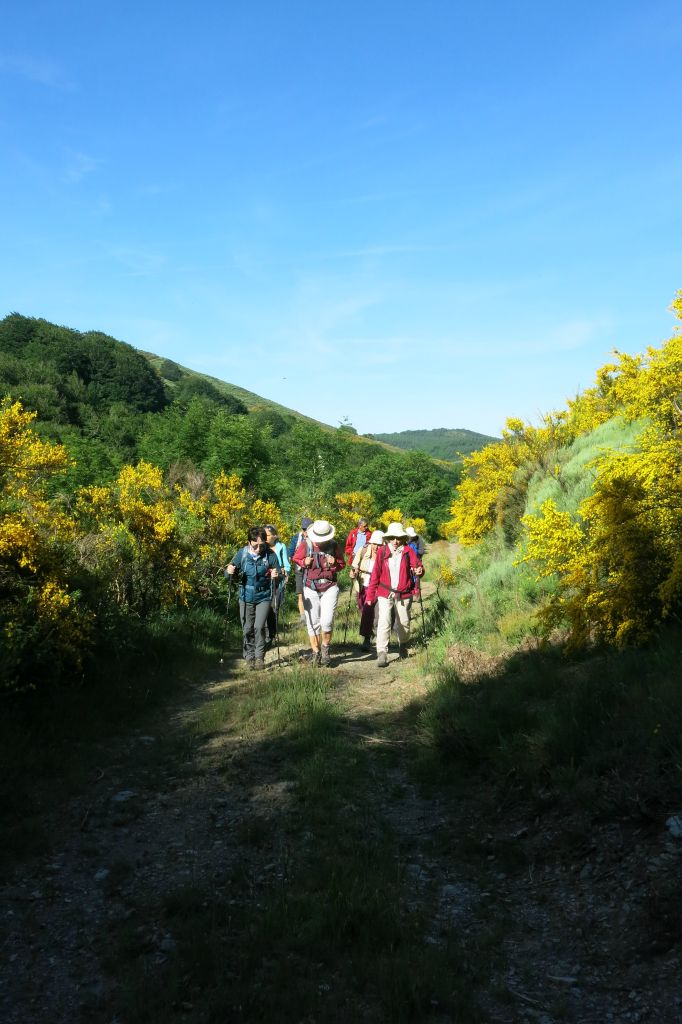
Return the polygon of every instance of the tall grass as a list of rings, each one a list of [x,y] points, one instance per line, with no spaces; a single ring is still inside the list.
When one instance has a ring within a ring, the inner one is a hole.
[[[623,651],[594,651],[580,660],[568,661],[556,648],[516,653],[496,674],[487,674],[474,683],[463,683],[452,666],[443,665],[418,722],[427,762],[453,770],[479,773],[507,786],[510,780],[531,791],[548,786],[567,792],[610,793],[612,798],[626,803],[629,795],[664,800],[670,808],[682,797],[682,683],[679,655],[682,633],[672,628],[654,645],[646,649]]]

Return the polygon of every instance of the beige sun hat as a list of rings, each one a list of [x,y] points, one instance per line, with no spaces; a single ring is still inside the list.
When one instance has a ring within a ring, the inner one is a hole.
[[[382,531],[378,530],[374,530],[371,535],[369,539],[369,544],[382,544],[384,539],[384,535]]]
[[[335,535],[335,528],[328,522],[324,520],[315,520],[312,525],[308,527],[307,534],[307,538],[314,543],[322,544],[332,540]]]
[[[401,523],[395,522],[391,522],[383,534],[384,540],[395,539],[400,539],[404,538],[408,535]]]

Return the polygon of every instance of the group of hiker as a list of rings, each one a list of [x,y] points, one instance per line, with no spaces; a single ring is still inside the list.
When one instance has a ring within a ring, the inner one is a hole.
[[[386,667],[391,629],[397,634],[399,657],[407,657],[412,601],[421,597],[419,580],[423,575],[424,543],[412,527],[394,521],[384,530],[370,530],[367,519],[361,518],[347,536],[343,550],[337,538],[334,526],[327,521],[303,517],[300,529],[285,547],[273,525],[255,526],[248,531],[247,544],[237,551],[225,570],[228,579],[239,573],[239,607],[243,638],[243,655],[249,669],[263,670],[266,649],[277,637],[279,612],[284,599],[286,584],[293,569],[300,618],[306,627],[310,644],[309,663],[314,666],[328,667],[331,662],[330,648],[339,596],[338,574],[349,564],[352,587],[360,614],[361,649],[371,651],[374,634],[378,668]]]

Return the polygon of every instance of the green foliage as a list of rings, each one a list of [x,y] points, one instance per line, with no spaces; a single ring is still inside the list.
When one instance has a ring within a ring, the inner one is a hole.
[[[400,448],[424,452],[434,458],[450,461],[458,461],[461,455],[466,455],[498,440],[493,437],[464,429],[437,428],[430,430],[409,430],[393,433],[373,433],[366,436]]]
[[[160,363],[158,369],[159,375],[165,380],[174,382],[178,381],[182,378],[183,374],[181,367],[176,363],[169,359],[163,359]]]
[[[233,415],[246,415],[248,411],[244,403],[235,397],[222,391],[204,377],[183,375],[174,390],[173,397],[174,404],[184,409],[196,398],[207,399]]]
[[[428,535],[433,536],[444,518],[458,471],[439,465],[421,452],[395,453],[357,436],[349,423],[334,431],[229,384],[187,370],[171,360],[143,354],[98,332],[81,333],[14,313],[0,322],[0,389],[38,412],[37,430],[41,437],[63,444],[71,460],[58,484],[67,496],[77,487],[111,483],[124,465],[143,459],[173,474],[177,466],[211,477],[221,471],[238,474],[246,485],[265,500],[278,503],[292,527],[303,512],[335,518],[335,494],[360,490],[370,492],[376,508],[400,507],[409,518],[425,517]],[[57,494],[58,483],[50,482],[50,493]]]

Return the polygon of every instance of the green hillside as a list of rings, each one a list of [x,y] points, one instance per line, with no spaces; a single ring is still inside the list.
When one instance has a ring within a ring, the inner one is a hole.
[[[430,430],[408,430],[395,433],[373,433],[366,436],[374,440],[381,441],[401,449],[421,451],[437,459],[449,461],[457,461],[461,455],[467,455],[499,439],[462,428],[437,428]]]
[[[275,502],[292,524],[303,509],[332,516],[335,494],[357,490],[371,494],[376,513],[399,506],[406,517],[424,516],[432,535],[446,518],[458,472],[418,451],[408,453],[361,436],[348,427],[333,428],[229,383],[192,371],[157,354],[145,353],[98,331],[82,332],[15,313],[0,320],[0,396],[8,396],[37,413],[37,429],[43,437],[63,443],[73,460],[63,480],[53,485],[68,488],[112,481],[123,466],[143,459],[175,475],[199,471],[208,481],[222,470],[237,474],[256,497]]]

